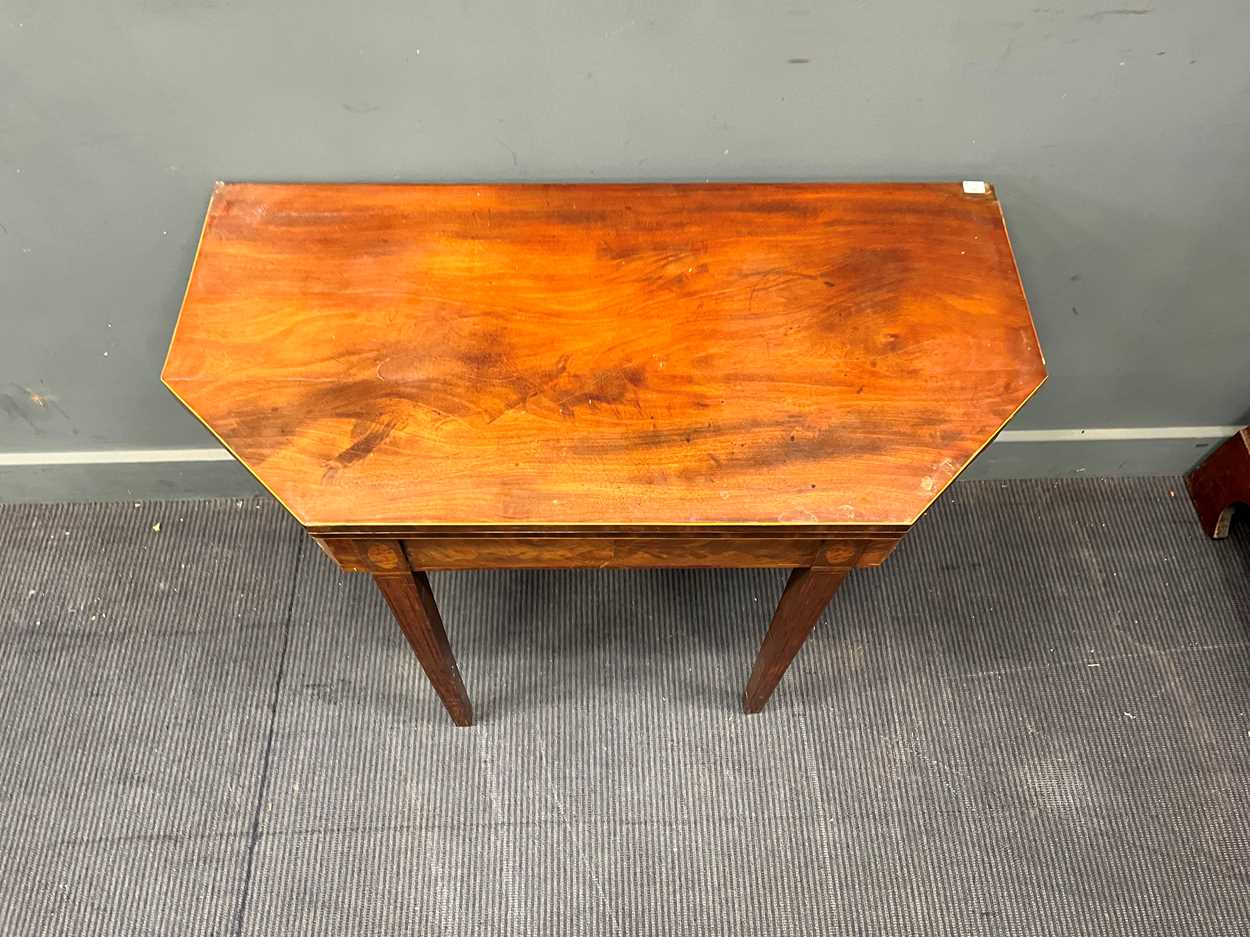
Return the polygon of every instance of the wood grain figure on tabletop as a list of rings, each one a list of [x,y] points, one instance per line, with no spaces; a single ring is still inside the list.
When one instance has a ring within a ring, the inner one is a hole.
[[[1219,447],[1196,469],[1186,477],[1187,487],[1203,528],[1209,537],[1220,539],[1227,537],[1237,504],[1250,509],[1250,426],[1238,432]]]
[[[956,184],[463,185],[220,185],[214,193],[163,379],[305,526],[863,524],[909,525],[1044,380],[1044,367],[995,193],[968,195]]]

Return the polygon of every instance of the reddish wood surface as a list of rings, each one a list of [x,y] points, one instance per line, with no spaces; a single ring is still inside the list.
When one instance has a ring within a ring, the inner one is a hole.
[[[164,374],[166,383],[306,526],[380,525],[404,529],[436,526],[703,525],[909,525],[1042,381],[1045,371],[995,195],[965,195],[958,184],[926,185],[504,185],[500,186],[224,185],[216,190]]]
[[[744,710],[748,713],[756,713],[763,709],[775,688],[802,646],[826,606],[849,571],[845,569],[795,569],[790,576],[758,654],[743,697]]]
[[[1186,477],[1187,485],[1204,531],[1212,538],[1226,538],[1237,504],[1250,509],[1250,426],[1229,439],[1207,458],[1200,467]]]
[[[373,577],[433,687],[455,725],[468,726],[474,724],[472,707],[456,663],[427,577],[423,572],[406,570],[401,573],[378,573]]]

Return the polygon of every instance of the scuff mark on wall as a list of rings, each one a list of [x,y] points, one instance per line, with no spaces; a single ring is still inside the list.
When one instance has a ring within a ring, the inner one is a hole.
[[[69,416],[59,404],[53,394],[39,392],[18,383],[8,383],[9,392],[0,393],[0,412],[14,422],[23,422],[38,435],[43,435],[42,424],[58,415],[69,423]],[[78,429],[70,423],[73,434],[78,436]]]
[[[1111,16],[1140,16],[1154,14],[1154,9],[1138,8],[1115,8],[1106,10],[1098,11],[1083,16],[1082,18],[1096,22],[1100,22],[1103,18]]]

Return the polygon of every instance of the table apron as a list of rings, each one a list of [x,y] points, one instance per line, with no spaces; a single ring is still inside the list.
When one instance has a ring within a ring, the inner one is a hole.
[[[500,537],[448,537],[424,536],[399,538],[315,537],[319,544],[344,570],[382,574],[410,569],[437,570],[500,568],[743,568],[755,567],[810,568],[846,568],[881,565],[900,537],[788,538],[726,538],[601,536],[544,538]]]

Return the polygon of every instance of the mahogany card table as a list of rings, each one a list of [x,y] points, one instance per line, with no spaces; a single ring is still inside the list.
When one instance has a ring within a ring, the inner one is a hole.
[[[880,565],[908,529],[1046,378],[1044,364],[994,189],[982,184],[323,185],[217,184],[162,377],[167,386],[295,517],[344,570],[371,574],[453,722],[470,726],[473,713],[426,571],[518,567],[778,567],[792,570],[746,683],[744,710],[762,709],[838,586],[853,568]]]

